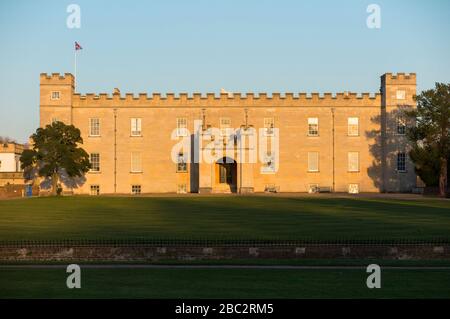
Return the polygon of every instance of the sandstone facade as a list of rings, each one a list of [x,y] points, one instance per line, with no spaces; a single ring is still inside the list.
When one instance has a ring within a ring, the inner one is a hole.
[[[416,184],[415,168],[407,156],[408,146],[404,131],[407,124],[401,113],[403,108],[415,107],[413,97],[416,93],[416,74],[386,74],[382,75],[380,93],[297,94],[289,93],[255,94],[223,93],[219,95],[194,93],[138,95],[128,94],[122,95],[118,89],[112,94],[80,94],[75,92],[74,77],[70,74],[40,74],[40,125],[44,126],[56,120],[75,125],[81,130],[84,141],[83,148],[94,157],[95,167],[73,192],[83,194],[104,194],[210,192],[234,192],[245,193],[271,191],[288,192],[304,192],[321,190],[336,192],[409,192]],[[213,161],[194,161],[206,154],[218,157]],[[263,142],[268,147],[275,146],[272,151],[259,154]],[[174,146],[183,142],[191,144],[178,151]],[[249,161],[253,154],[257,154],[257,161]],[[255,146],[249,142],[256,137]],[[223,155],[218,149],[225,150]]]

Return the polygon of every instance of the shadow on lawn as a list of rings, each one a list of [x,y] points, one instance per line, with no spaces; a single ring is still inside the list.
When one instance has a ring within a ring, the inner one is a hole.
[[[244,205],[240,197],[233,198],[211,198],[207,201],[202,198],[194,198],[190,201],[178,201],[171,198],[160,199],[160,205],[168,212],[182,211],[194,219],[201,218],[197,221],[190,224],[199,231],[209,233],[215,230],[215,236],[231,236],[235,233],[253,238],[288,238],[292,239],[317,238],[333,239],[340,238],[409,238],[424,237],[431,238],[450,233],[450,220],[449,209],[442,207],[430,208],[424,216],[424,206],[410,204],[406,201],[398,202],[380,202],[372,200],[338,199],[273,198],[247,197]]]
[[[160,238],[183,239],[317,239],[321,240],[352,239],[378,239],[389,238],[426,239],[447,236],[450,232],[450,211],[445,205],[437,207],[427,206],[428,202],[417,202],[343,198],[268,197],[255,196],[251,197],[230,196],[232,197],[85,197],[47,198],[25,201],[5,202],[0,212],[0,238],[43,239],[63,238],[108,239],[133,239],[137,238],[156,239]],[[429,205],[442,205],[433,201]]]

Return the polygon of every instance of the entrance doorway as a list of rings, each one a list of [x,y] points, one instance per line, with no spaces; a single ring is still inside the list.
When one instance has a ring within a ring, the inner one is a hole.
[[[219,191],[221,190],[225,192],[237,192],[237,163],[233,159],[228,157],[220,158],[216,163],[216,181],[217,187]]]

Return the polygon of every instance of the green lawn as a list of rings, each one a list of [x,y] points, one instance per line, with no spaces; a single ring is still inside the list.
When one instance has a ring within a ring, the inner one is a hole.
[[[81,289],[69,290],[66,286],[67,275],[64,269],[0,269],[0,298],[450,298],[450,272],[443,270],[382,270],[382,289],[369,290],[366,285],[367,274],[364,269],[358,270],[253,270],[231,269],[82,269],[81,278]]]
[[[377,199],[352,198],[272,197],[255,196],[251,197],[227,196],[225,197],[82,197],[40,198],[0,201],[0,240],[21,240],[96,239],[101,238],[114,239],[153,238],[232,238],[265,239],[391,239],[397,238],[414,239],[429,239],[439,237],[450,237],[450,201],[424,199],[417,200]]]

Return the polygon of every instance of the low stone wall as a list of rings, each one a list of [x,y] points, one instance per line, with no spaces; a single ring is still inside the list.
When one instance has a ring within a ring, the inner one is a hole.
[[[163,260],[196,260],[257,259],[334,259],[341,258],[364,259],[370,258],[385,259],[399,259],[403,260],[412,259],[450,259],[450,245],[432,245],[423,244],[419,245],[354,245],[350,246],[338,245],[306,245],[299,247],[272,246],[268,247],[204,247],[174,246],[166,247],[144,246],[125,246],[121,247],[109,246],[10,246],[0,246],[0,262],[43,261],[84,261],[141,262]]]
[[[2,186],[0,186],[0,199],[20,198],[24,196],[25,188],[25,184],[6,184]],[[32,196],[38,196],[39,194],[39,188],[35,185],[32,189]],[[0,183],[2,183],[1,179],[0,178]]]
[[[9,185],[1,186],[0,187],[0,198],[16,198],[23,197],[24,189],[24,185],[17,185],[7,184]]]

